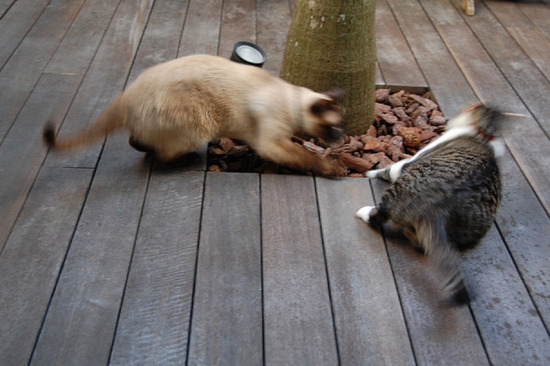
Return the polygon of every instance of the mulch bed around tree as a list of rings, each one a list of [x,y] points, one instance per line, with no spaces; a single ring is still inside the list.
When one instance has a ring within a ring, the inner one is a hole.
[[[445,127],[447,120],[441,112],[438,106],[430,97],[429,92],[421,96],[401,90],[392,94],[389,89],[378,89],[376,92],[375,121],[365,134],[357,136],[350,136],[344,135],[339,143],[328,146],[313,138],[306,140],[297,136],[292,139],[312,152],[325,155],[338,159],[348,168],[348,177],[363,177],[365,172],[371,169],[383,168],[402,159],[412,156],[421,148],[440,135]],[[208,170],[214,172],[254,172],[268,174],[305,174],[302,172],[290,169],[265,160],[256,155],[250,147],[237,141],[226,138],[221,138],[211,142],[208,148]]]

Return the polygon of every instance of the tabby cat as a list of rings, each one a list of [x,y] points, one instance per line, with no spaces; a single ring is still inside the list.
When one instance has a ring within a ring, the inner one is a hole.
[[[412,244],[425,253],[438,268],[444,284],[444,290],[450,303],[459,305],[469,303],[470,299],[463,280],[458,252],[476,246],[490,229],[501,199],[501,180],[496,157],[504,152],[504,146],[494,137],[505,114],[481,105],[476,105],[467,108],[448,123],[444,134],[420,150],[411,158],[403,160],[384,169],[374,170],[367,173],[368,178],[381,178],[392,182],[378,205],[362,207],[356,215],[366,222],[378,228],[391,224],[402,231]]]

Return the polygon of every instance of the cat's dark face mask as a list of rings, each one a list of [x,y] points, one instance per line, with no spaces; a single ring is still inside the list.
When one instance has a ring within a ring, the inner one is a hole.
[[[316,120],[316,122],[309,133],[319,137],[327,142],[334,142],[340,139],[343,133],[343,118],[341,106],[337,104],[336,100],[342,97],[344,92],[341,88],[332,92],[325,93],[329,99],[320,99],[311,106],[311,112]]]

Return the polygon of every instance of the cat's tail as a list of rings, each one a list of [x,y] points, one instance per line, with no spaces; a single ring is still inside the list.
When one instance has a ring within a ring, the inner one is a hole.
[[[423,244],[428,257],[436,266],[442,277],[444,285],[444,292],[451,305],[464,305],[470,303],[470,298],[465,286],[461,269],[459,253],[448,240],[444,222],[440,217],[422,218],[416,229],[417,239]]]
[[[53,122],[48,122],[45,126],[43,132],[43,140],[48,146],[58,150],[70,150],[79,147],[84,147],[100,139],[105,137],[116,130],[126,126],[128,118],[128,109],[124,104],[120,95],[117,96],[90,126],[86,129],[71,137],[60,139],[57,138],[57,128]]]

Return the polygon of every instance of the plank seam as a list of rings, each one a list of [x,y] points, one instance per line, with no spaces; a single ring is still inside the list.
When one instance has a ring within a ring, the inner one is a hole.
[[[70,238],[69,243],[66,250],[60,265],[50,297],[39,328],[30,355],[28,364],[31,364],[33,358],[36,350],[37,345],[44,327],[46,319],[59,284],[60,278],[62,273],[63,273],[66,262],[73,243],[74,238],[78,229],[82,215],[86,206],[92,186],[92,184],[97,173],[97,167],[99,163],[99,159],[98,159],[94,168],[93,167],[93,172],[81,207]],[[100,149],[103,150],[104,146]]]
[[[399,286],[396,280],[394,268],[392,261],[391,255],[390,255],[385,235],[382,230],[382,237],[384,244],[385,250],[392,276],[398,299],[406,330],[409,341],[410,347],[415,364],[419,365],[418,364],[415,347],[412,341],[412,337],[409,326],[409,322],[407,318]],[[373,200],[374,205],[378,204],[374,188],[370,179],[368,182]]]
[[[317,181],[320,178],[314,177],[314,186],[315,200],[317,211],[317,219],[319,223],[319,229],[321,241],[321,245],[323,253],[323,259],[327,281],[327,290],[329,298],[330,307],[332,320],[332,324],[335,342],[337,361],[338,359],[338,364],[341,364],[340,348],[339,343],[336,322],[336,318],[334,306],[333,297],[331,289],[331,285],[329,269],[327,259],[327,253],[325,245],[325,241],[321,219],[321,215],[320,208]]]
[[[149,163],[149,170],[148,175],[147,182],[144,194],[142,198],[142,202],[140,211],[140,215],[137,224],[137,228],[134,237],[132,249],[129,260],[128,265],[126,272],[126,277],[124,283],[124,287],[121,296],[118,310],[112,337],[111,345],[109,351],[108,360],[108,364],[110,364],[118,330],[120,322],[120,318],[124,304],[124,300],[125,298],[132,267],[133,262],[137,243],[141,229],[141,226],[150,185],[152,173],[152,165],[153,164]]]
[[[202,234],[203,222],[203,217],[205,202],[205,197],[207,176],[207,172],[203,170],[203,181],[201,202],[200,215],[198,229],[197,244],[197,248],[195,258],[192,292],[190,304],[189,315],[189,321],[187,333],[188,335],[187,339],[185,365],[189,365],[189,358],[191,341],[192,333],[193,315],[194,311],[197,282],[198,266],[200,250],[200,243]]]

